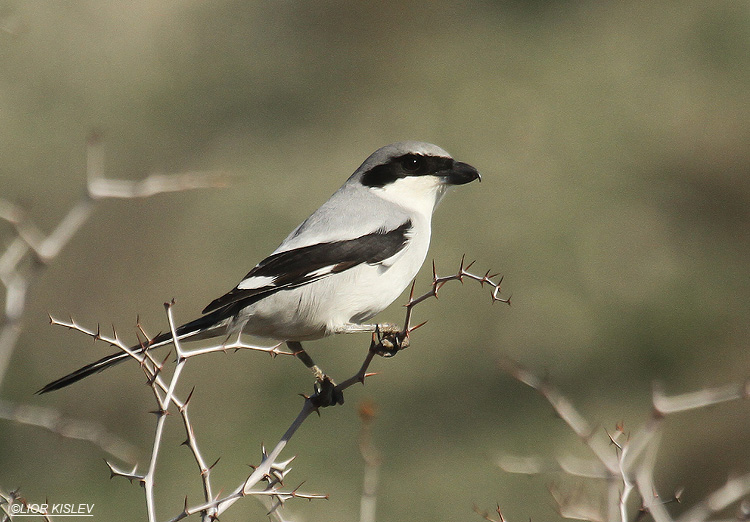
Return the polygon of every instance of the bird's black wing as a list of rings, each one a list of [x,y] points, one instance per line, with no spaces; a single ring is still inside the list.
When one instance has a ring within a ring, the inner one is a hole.
[[[246,306],[277,291],[298,287],[320,279],[335,273],[339,273],[361,264],[376,264],[395,255],[406,247],[412,227],[411,220],[407,220],[399,226],[391,230],[380,230],[352,239],[319,243],[273,254],[262,261],[248,273],[234,289],[213,301],[203,310],[203,314],[222,309],[238,310],[236,305]]]

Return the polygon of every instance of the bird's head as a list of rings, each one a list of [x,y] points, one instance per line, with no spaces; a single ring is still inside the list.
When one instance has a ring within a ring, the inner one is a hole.
[[[381,148],[371,154],[352,176],[351,181],[359,183],[377,195],[404,208],[429,215],[450,186],[465,184],[481,178],[477,170],[470,165],[454,160],[446,151],[435,145],[421,142],[408,141],[394,143]]]

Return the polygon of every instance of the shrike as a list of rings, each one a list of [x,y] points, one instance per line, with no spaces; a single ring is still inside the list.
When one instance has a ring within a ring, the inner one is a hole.
[[[410,141],[391,144],[376,150],[323,205],[293,230],[274,252],[255,266],[232,290],[211,302],[203,311],[202,316],[177,328],[178,339],[184,341],[243,333],[286,342],[292,347],[301,347],[300,341],[314,340],[336,333],[374,331],[374,326],[362,324],[391,304],[414,278],[425,260],[431,236],[431,218],[434,210],[450,186],[466,184],[481,177],[474,167],[455,160],[444,150],[432,144]],[[43,387],[39,394],[59,389],[129,358],[128,353],[118,352],[87,365]],[[157,336],[147,345],[149,349],[170,343],[173,335],[168,332]]]

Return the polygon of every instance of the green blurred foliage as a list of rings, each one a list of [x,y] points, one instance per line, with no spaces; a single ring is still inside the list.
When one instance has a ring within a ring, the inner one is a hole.
[[[229,288],[342,182],[373,149],[401,138],[435,142],[483,172],[483,182],[452,193],[436,212],[432,253],[441,274],[455,270],[462,254],[502,273],[514,306],[491,305],[485,291],[468,284],[445,287],[440,300],[417,308],[416,320],[430,319],[407,352],[374,365],[381,375],[347,393],[347,404],[307,421],[287,451],[298,456],[289,484],[332,495],[330,501],[289,504],[298,519],[356,519],[362,478],[355,402],[369,396],[380,405],[373,438],[384,458],[378,508],[381,520],[473,520],[471,505],[500,506],[508,520],[555,520],[544,479],[505,475],[493,463],[500,452],[546,455],[584,450],[539,397],[501,372],[496,360],[507,356],[550,376],[595,424],[635,429],[648,418],[650,381],[659,379],[671,393],[747,379],[750,366],[750,175],[750,12],[745,1],[632,1],[314,2],[180,1],[109,3],[94,1],[26,2],[0,1],[0,197],[21,204],[48,231],[80,196],[85,178],[84,138],[94,128],[105,131],[108,176],[138,179],[156,171],[226,170],[238,177],[231,189],[159,196],[148,200],[107,202],[34,284],[3,398],[59,408],[67,416],[96,420],[140,447],[145,463],[153,430],[152,399],[136,366],[114,369],[51,396],[30,395],[43,384],[103,354],[107,349],[47,324],[46,314],[72,315],[84,325],[113,324],[130,337],[137,313],[152,333],[167,328],[161,302],[176,297],[178,319],[189,320],[212,298]],[[214,472],[216,488],[231,489],[259,458],[261,442],[274,444],[302,405],[297,393],[310,391],[310,376],[297,362],[240,352],[187,365],[184,387],[197,383],[192,412],[207,460],[223,457]],[[145,519],[141,489],[109,477],[98,448],[4,421],[0,426],[0,487],[21,487],[27,498],[94,503],[100,520]],[[669,420],[657,480],[666,493],[685,485],[685,507],[722,484],[727,474],[750,471],[750,412],[747,404],[732,404]],[[157,487],[162,518],[180,511],[185,494],[199,501],[197,473],[176,420],[168,431]],[[356,371],[368,339],[348,337],[310,343],[311,352],[332,375],[342,378]],[[264,520],[264,509],[251,501],[238,504],[222,520]],[[395,305],[379,319],[399,322],[403,312]],[[0,237],[6,246],[12,231],[3,223]],[[417,279],[426,288],[429,269]]]

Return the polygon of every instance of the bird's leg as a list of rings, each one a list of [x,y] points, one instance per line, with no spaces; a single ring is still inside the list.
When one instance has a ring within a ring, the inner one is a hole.
[[[346,323],[333,329],[333,333],[338,334],[365,333],[374,333],[379,332],[382,334],[392,334],[401,331],[401,328],[397,325],[391,323],[375,324],[368,324]]]
[[[303,362],[307,368],[311,370],[316,380],[314,387],[315,391],[314,395],[310,398],[315,406],[320,407],[324,407],[344,403],[343,392],[336,390],[336,383],[329,377],[317,366],[309,355],[298,341],[287,341],[287,345],[297,358]]]
[[[297,358],[304,363],[306,367],[312,371],[317,380],[322,380],[325,376],[324,372],[316,365],[308,353],[305,351],[300,342],[294,341],[287,341],[287,345]]]

